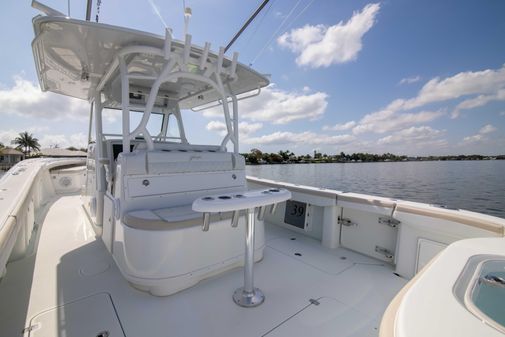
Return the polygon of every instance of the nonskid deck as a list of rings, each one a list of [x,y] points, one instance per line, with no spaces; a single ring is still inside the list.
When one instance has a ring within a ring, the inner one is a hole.
[[[62,336],[96,330],[95,335],[104,330],[131,336],[305,336],[376,336],[382,313],[392,298],[407,281],[393,274],[392,268],[380,261],[343,249],[328,250],[322,247],[319,242],[273,225],[266,225],[267,246],[264,253],[264,259],[255,265],[255,282],[266,294],[266,303],[256,308],[241,308],[234,304],[231,298],[234,289],[242,284],[243,272],[239,268],[201,282],[196,286],[167,297],[156,297],[132,288],[121,275],[101,240],[97,239],[81,208],[80,196],[66,196],[58,199],[51,205],[43,221],[36,254],[10,264],[7,275],[0,285],[0,336],[18,336],[23,329],[33,326],[30,336]],[[105,312],[91,323],[89,314],[79,315],[96,307]]]

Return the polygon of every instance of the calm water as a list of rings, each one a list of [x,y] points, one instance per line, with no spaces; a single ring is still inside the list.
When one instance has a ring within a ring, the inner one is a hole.
[[[456,161],[422,162],[361,163],[337,164],[303,164],[247,166],[247,174],[258,177],[305,185],[329,188],[344,191],[375,195],[434,204],[441,204],[457,208],[465,209],[505,218],[505,159],[494,161]],[[0,170],[0,177],[5,173]]]
[[[342,191],[362,193],[434,204],[442,204],[447,206],[469,210],[505,218],[505,160],[493,161],[458,161],[412,162],[363,163],[333,164],[303,164],[247,166],[247,175],[305,185],[329,188]]]

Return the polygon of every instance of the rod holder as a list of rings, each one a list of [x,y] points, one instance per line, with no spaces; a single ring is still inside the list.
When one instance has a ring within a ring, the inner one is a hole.
[[[200,62],[199,66],[200,70],[204,70],[204,69],[206,65],[209,52],[211,44],[208,42],[206,42],[204,48],[204,50],[200,58]]]
[[[166,60],[170,59],[171,53],[172,35],[171,29],[167,28],[166,27],[165,34],[165,35],[164,54],[164,56],[163,54],[165,60]]]
[[[191,43],[192,37],[190,34],[186,34],[185,37],[185,41],[183,53],[183,63],[185,68],[187,69],[187,64],[189,63],[190,59]]]
[[[274,205],[273,203],[270,207],[269,213],[272,214],[274,214],[277,208],[277,204],[278,205],[276,202]]]
[[[209,230],[210,221],[210,217],[211,213],[209,212],[205,212],[203,213],[203,217],[202,232],[203,230],[205,232]]]
[[[236,210],[237,211],[233,211],[231,223],[231,227],[234,228],[236,228],[238,225],[240,215],[240,211]]]
[[[258,221],[263,221],[264,219],[266,208],[266,206],[260,206],[259,209],[257,217]]]
[[[230,69],[230,75],[232,78],[236,78],[237,77],[236,72],[236,68],[238,60],[238,56],[239,54],[238,52],[234,52],[233,54],[232,63]]]
[[[222,71],[223,62],[224,58],[224,47],[220,47],[218,55],[217,66],[216,73],[218,77]]]

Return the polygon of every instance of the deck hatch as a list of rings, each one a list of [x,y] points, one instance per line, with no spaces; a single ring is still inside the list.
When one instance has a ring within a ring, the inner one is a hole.
[[[110,295],[105,293],[101,293],[66,303],[60,306],[42,312],[33,317],[27,330],[30,337],[45,336],[65,336],[80,337],[101,336],[125,336],[121,324],[117,315]]]

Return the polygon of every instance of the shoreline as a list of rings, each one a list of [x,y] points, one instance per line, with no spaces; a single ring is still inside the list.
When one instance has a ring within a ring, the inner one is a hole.
[[[484,159],[429,159],[407,160],[388,160],[372,161],[352,160],[346,161],[316,160],[295,162],[291,161],[283,162],[264,162],[252,163],[246,161],[246,165],[254,166],[267,165],[282,165],[305,164],[346,164],[369,163],[394,163],[417,162],[455,162],[462,161],[460,162],[477,161],[486,161],[505,160],[505,158],[488,158]]]

